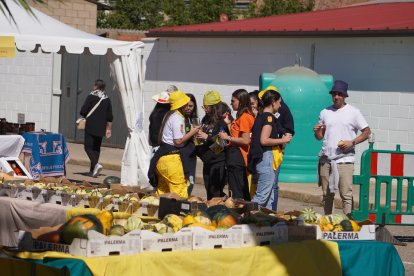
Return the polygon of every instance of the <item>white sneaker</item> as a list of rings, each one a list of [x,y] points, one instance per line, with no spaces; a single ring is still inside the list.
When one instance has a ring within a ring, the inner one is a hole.
[[[99,173],[103,168],[104,167],[100,164],[98,162],[95,166],[95,168],[94,168],[92,177],[95,178],[97,178],[99,174]]]

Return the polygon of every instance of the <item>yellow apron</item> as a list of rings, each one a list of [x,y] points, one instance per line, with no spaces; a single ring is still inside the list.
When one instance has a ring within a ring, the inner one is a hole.
[[[171,155],[162,156],[157,163],[155,172],[158,178],[158,184],[156,194],[175,193],[181,197],[188,198],[187,188],[189,181],[185,178],[181,159],[179,154],[173,154]]]

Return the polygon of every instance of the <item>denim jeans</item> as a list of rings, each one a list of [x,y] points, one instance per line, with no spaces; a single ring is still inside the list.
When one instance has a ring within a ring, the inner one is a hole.
[[[256,166],[256,170],[258,174],[258,183],[256,192],[252,202],[258,202],[259,207],[265,207],[271,209],[274,198],[273,187],[275,172],[273,169],[273,151],[267,151],[263,153],[263,157],[259,161]]]
[[[272,205],[272,209],[273,211],[277,211],[278,197],[278,180],[280,169],[280,164],[276,171],[275,172],[275,176],[273,184],[274,194],[274,199]]]

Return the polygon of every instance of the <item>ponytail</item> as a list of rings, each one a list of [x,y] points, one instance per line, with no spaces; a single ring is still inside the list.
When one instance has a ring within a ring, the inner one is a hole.
[[[267,90],[263,95],[261,99],[259,100],[258,105],[258,109],[259,113],[262,113],[264,108],[270,106],[273,102],[274,101],[278,101],[281,97],[280,93],[276,91],[272,90]]]

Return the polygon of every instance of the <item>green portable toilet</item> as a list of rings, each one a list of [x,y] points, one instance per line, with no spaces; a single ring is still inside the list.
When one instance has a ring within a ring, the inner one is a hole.
[[[320,111],[333,104],[329,92],[333,85],[333,77],[330,75],[321,75],[310,69],[297,65],[283,68],[273,73],[261,73],[259,86],[261,91],[269,86],[275,86],[281,94],[284,101],[290,109],[294,120],[295,134],[290,144],[287,146],[280,171],[279,180],[281,182],[317,183],[317,174],[318,154],[322,146],[322,141],[317,141],[314,136],[313,126],[318,123]]]

